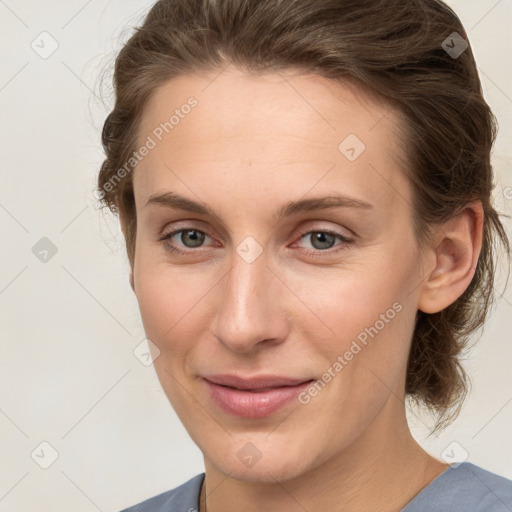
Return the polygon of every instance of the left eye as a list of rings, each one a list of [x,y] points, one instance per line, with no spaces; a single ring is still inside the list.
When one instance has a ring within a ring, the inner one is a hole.
[[[327,250],[333,247],[336,239],[338,239],[343,243],[350,243],[352,240],[339,233],[327,230],[323,230],[321,231],[310,231],[306,232],[301,235],[301,240],[305,239],[309,239],[314,249],[325,252]]]

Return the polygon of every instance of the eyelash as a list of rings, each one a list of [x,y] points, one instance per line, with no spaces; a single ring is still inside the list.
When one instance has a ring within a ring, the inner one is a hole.
[[[327,229],[321,229],[319,230],[308,230],[304,231],[299,234],[300,240],[306,236],[315,233],[321,233],[334,236],[339,239],[342,243],[338,244],[338,249],[329,249],[321,250],[317,249],[309,250],[305,250],[306,254],[311,257],[315,257],[329,255],[333,255],[347,249],[347,246],[355,241],[338,232]],[[194,249],[185,250],[179,249],[175,246],[170,244],[169,241],[175,235],[185,231],[195,231],[209,236],[206,232],[190,227],[182,228],[165,235],[158,240],[159,242],[163,242],[165,248],[171,252],[181,255],[186,255],[196,250]]]

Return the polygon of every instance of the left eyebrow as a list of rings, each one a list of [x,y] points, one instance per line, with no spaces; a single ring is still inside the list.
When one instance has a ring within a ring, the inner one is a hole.
[[[278,221],[289,216],[304,212],[308,212],[338,207],[353,208],[374,211],[375,209],[373,205],[364,201],[350,196],[338,194],[334,194],[329,196],[297,200],[288,202],[276,212],[275,217]],[[152,204],[157,204],[165,207],[177,209],[203,215],[209,215],[219,220],[221,220],[211,207],[205,203],[201,203],[173,192],[168,192],[161,194],[155,194],[150,196],[145,206]]]
[[[329,196],[323,197],[304,199],[288,202],[277,212],[276,217],[279,220],[285,217],[299,213],[319,210],[338,207],[352,208],[375,211],[374,205],[364,201],[350,196],[338,194],[334,194]]]

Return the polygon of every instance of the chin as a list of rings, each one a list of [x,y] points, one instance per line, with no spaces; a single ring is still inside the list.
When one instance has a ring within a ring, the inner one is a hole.
[[[293,455],[291,460],[279,460],[275,457],[268,457],[266,461],[260,460],[251,468],[239,463],[234,463],[231,461],[224,461],[218,466],[221,471],[232,479],[246,482],[275,484],[277,482],[283,482],[294,479],[302,474],[307,469],[298,464],[299,462]]]
[[[307,448],[301,449],[292,442],[285,443],[278,435],[269,435],[267,432],[249,436],[244,436],[228,446],[217,445],[211,450],[202,450],[208,463],[217,467],[219,471],[233,479],[248,482],[270,483],[275,484],[276,481],[282,482],[293,479],[312,469],[315,465],[315,460],[320,457],[314,455],[315,449],[311,442]]]

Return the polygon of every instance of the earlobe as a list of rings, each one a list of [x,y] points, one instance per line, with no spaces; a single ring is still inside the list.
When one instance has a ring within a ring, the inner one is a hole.
[[[483,207],[481,201],[475,201],[465,206],[463,210],[443,224],[434,238],[431,249],[435,256],[435,264],[428,277],[424,280],[419,297],[418,308],[423,312],[431,314],[441,311],[457,300],[464,292],[470,284],[475,272],[482,245],[483,233]]]

